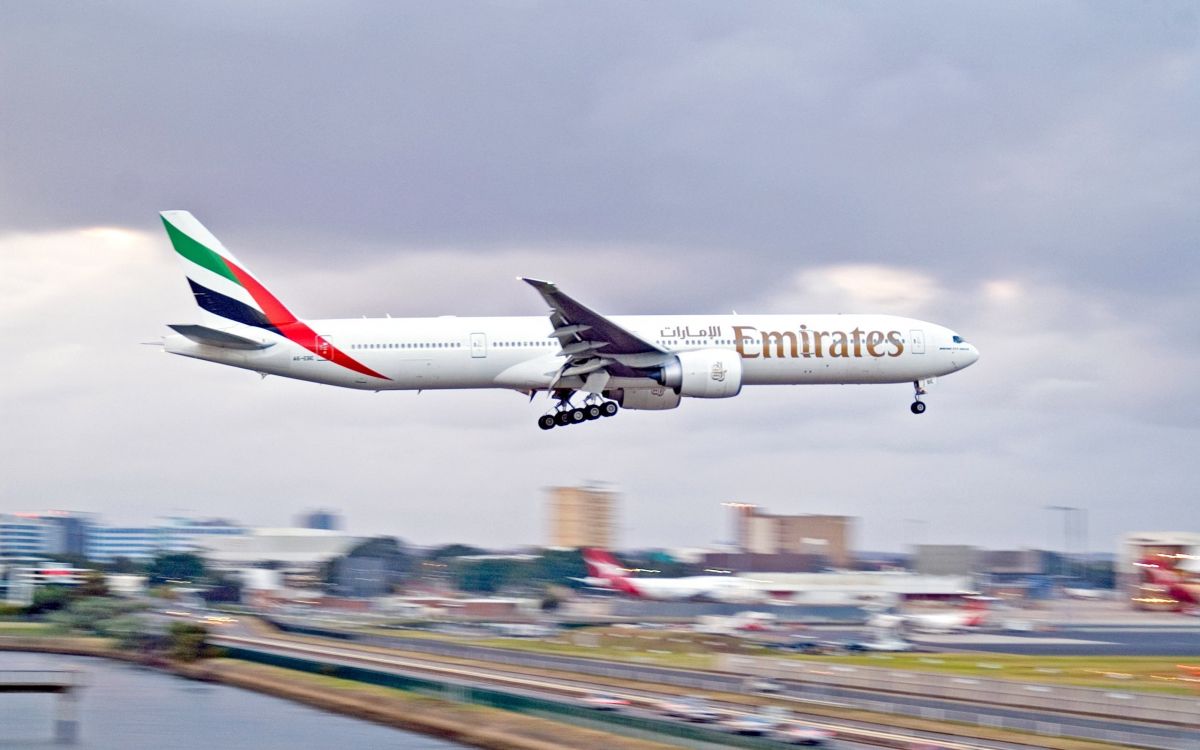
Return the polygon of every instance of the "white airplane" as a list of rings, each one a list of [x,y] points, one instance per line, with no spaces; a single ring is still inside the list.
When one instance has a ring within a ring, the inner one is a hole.
[[[187,211],[165,211],[160,214],[202,313],[198,323],[170,325],[177,334],[164,337],[164,351],[272,375],[362,390],[509,389],[531,396],[546,391],[556,404],[537,420],[542,429],[571,425],[628,409],[657,410],[677,408],[683,398],[730,398],[747,385],[913,383],[912,413],[923,414],[925,388],[936,378],[966,368],[978,359],[978,350],[949,328],[910,318],[879,314],[603,316],[562,292],[553,283],[525,278],[550,308],[548,317],[463,317],[303,320],[292,313]],[[582,392],[582,405],[572,402]]]
[[[683,600],[704,599],[723,602],[763,602],[770,598],[769,592],[747,580],[732,576],[692,576],[673,578],[657,578],[633,577],[611,554],[604,550],[591,548],[582,552],[589,576],[582,581],[592,586],[618,592],[632,597],[651,600]]]
[[[936,634],[943,634],[969,632],[985,625],[988,617],[986,600],[970,599],[962,608],[952,611],[903,614],[890,613],[877,615],[871,618],[869,623],[872,627],[895,630],[903,628],[913,632]]]

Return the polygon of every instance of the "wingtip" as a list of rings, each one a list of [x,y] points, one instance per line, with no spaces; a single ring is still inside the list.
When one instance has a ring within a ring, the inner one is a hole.
[[[553,282],[527,277],[518,277],[518,279],[536,288],[547,288],[552,289],[556,287]]]

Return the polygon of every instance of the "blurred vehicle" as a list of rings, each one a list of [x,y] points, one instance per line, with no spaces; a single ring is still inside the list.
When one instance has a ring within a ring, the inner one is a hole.
[[[630,706],[630,701],[622,697],[610,694],[600,693],[593,693],[585,696],[581,701],[586,705],[597,710],[613,711]]]
[[[687,721],[702,723],[716,722],[722,718],[723,713],[700,701],[692,699],[665,700],[659,704],[659,709],[664,715],[683,719]]]
[[[770,679],[762,678],[751,678],[746,681],[745,685],[745,689],[750,692],[768,694],[773,694],[782,692],[787,688],[783,684]]]
[[[836,736],[833,732],[799,724],[792,724],[776,729],[772,736],[776,739],[789,744],[814,746],[827,744]]]
[[[781,642],[770,644],[766,647],[771,649],[790,652],[816,655],[832,653],[840,648],[840,644],[824,641],[808,639],[801,639],[797,640]]]
[[[203,618],[202,622],[208,625],[223,626],[231,626],[237,622],[236,618],[224,615],[210,615]]]
[[[721,721],[722,726],[736,734],[760,736],[769,734],[775,728],[775,722],[765,717],[752,714],[742,714],[727,717]]]
[[[916,650],[914,644],[897,638],[891,638],[872,641],[847,642],[841,646],[844,650],[851,653],[876,652],[903,652]]]

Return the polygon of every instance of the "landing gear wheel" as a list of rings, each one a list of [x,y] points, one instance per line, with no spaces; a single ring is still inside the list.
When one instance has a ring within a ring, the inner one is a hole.
[[[559,426],[567,426],[572,424],[570,411],[561,411],[554,415],[555,423]]]
[[[586,415],[584,409],[580,408],[576,408],[568,412],[569,416],[570,422],[574,424],[580,423],[586,420]]]
[[[910,409],[913,414],[922,414],[926,411],[926,406],[923,402],[919,401],[914,401],[911,406]]]
[[[543,430],[549,430],[556,426],[556,416],[552,414],[546,414],[539,417],[538,422],[539,427]]]
[[[612,401],[607,401],[600,406],[602,416],[607,417],[611,417],[616,415],[618,411],[618,405]]]
[[[594,420],[600,418],[602,415],[602,411],[600,406],[594,404],[586,406],[584,409],[586,420]]]

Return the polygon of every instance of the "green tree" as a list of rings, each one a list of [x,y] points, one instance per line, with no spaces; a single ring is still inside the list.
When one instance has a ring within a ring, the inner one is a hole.
[[[207,629],[198,624],[189,622],[175,622],[170,625],[168,632],[169,651],[172,658],[186,662],[192,662],[204,657],[207,650]]]
[[[33,593],[32,602],[26,609],[27,614],[34,615],[39,615],[57,611],[66,607],[75,598],[69,587],[58,585],[37,586]]]
[[[450,544],[430,550],[425,559],[437,561],[449,558],[468,556],[482,554],[486,552],[484,549],[464,544]]]
[[[105,576],[101,571],[92,570],[85,574],[83,582],[76,587],[75,592],[78,597],[107,597],[110,593]]]
[[[184,581],[189,582],[198,581],[205,576],[205,567],[203,559],[192,553],[163,553],[156,556],[147,566],[147,573],[150,585],[157,585],[169,582]]]

